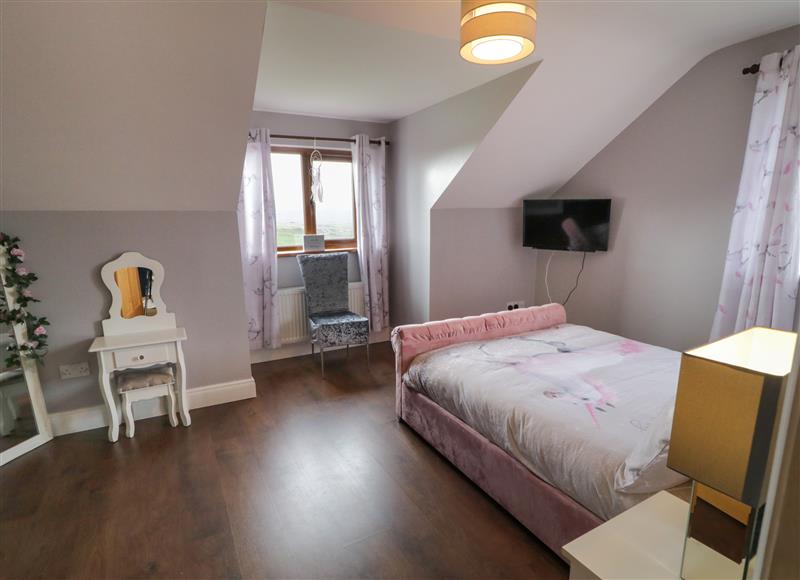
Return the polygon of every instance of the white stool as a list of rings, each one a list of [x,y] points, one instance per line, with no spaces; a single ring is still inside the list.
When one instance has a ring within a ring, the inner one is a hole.
[[[115,380],[122,404],[122,412],[126,425],[126,436],[131,439],[134,435],[135,429],[132,403],[143,400],[166,396],[168,405],[167,412],[171,426],[174,427],[178,425],[178,420],[176,412],[176,402],[174,390],[175,380],[172,370],[167,366],[153,370],[129,371],[118,373]]]

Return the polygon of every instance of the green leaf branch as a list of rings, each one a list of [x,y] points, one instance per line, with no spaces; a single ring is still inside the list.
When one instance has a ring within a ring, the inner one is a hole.
[[[50,324],[46,317],[40,317],[28,312],[28,306],[39,301],[33,295],[29,288],[38,278],[35,273],[29,271],[24,264],[25,252],[20,246],[20,238],[0,232],[0,246],[6,254],[6,262],[4,270],[5,287],[16,293],[16,308],[10,309],[4,292],[0,293],[0,323],[7,324],[12,327],[6,349],[5,364],[7,368],[13,368],[21,365],[22,358],[42,361],[48,350],[48,328]],[[14,324],[25,324],[28,339],[22,344],[18,344],[13,329]]]

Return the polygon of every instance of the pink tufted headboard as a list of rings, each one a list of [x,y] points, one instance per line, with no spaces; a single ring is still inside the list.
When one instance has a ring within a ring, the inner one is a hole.
[[[552,303],[546,305],[514,310],[412,325],[399,326],[392,330],[391,341],[395,352],[396,368],[396,413],[402,417],[402,391],[401,386],[402,376],[408,369],[414,358],[422,353],[454,344],[508,336],[551,327],[566,322],[566,312],[561,304]]]

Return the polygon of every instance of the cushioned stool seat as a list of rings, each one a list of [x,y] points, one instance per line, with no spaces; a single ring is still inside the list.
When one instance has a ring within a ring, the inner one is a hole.
[[[165,396],[167,400],[167,412],[171,426],[175,427],[178,423],[176,412],[174,390],[175,380],[173,369],[167,366],[149,369],[129,370],[118,373],[115,377],[115,383],[122,400],[122,410],[126,425],[126,435],[129,439],[134,436],[135,429],[132,403],[138,401]]]
[[[116,382],[117,388],[120,393],[132,390],[167,384],[174,384],[174,378],[171,369],[162,369],[150,371],[130,371],[119,373],[116,378]]]

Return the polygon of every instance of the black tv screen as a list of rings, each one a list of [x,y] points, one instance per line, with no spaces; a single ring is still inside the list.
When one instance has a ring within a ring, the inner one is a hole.
[[[524,215],[523,238],[523,246],[540,249],[593,252],[598,251],[607,251],[608,245],[611,199],[566,199],[562,200],[544,199],[542,200],[524,200],[523,211]]]

